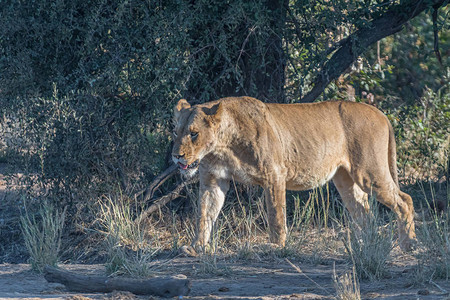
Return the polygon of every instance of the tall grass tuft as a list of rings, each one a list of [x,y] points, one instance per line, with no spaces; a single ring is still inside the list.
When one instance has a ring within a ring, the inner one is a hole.
[[[340,276],[337,276],[335,266],[333,266],[333,282],[336,292],[336,300],[361,300],[359,280],[357,275],[355,265],[352,269],[352,272],[348,272]]]
[[[290,214],[291,216],[288,228],[288,237],[286,246],[277,253],[282,257],[296,257],[302,260],[306,260],[314,264],[318,264],[324,262],[331,253],[335,254],[341,250],[342,246],[340,239],[337,238],[338,228],[343,223],[339,220],[341,217],[341,208],[336,206],[337,201],[330,191],[328,183],[326,186],[317,188],[310,192],[306,201],[300,198],[305,194],[297,194],[293,196],[293,206]]]
[[[418,278],[425,282],[434,279],[450,279],[450,213],[449,209],[443,211],[439,211],[436,206],[437,202],[435,198],[434,190],[431,186],[432,196],[431,204],[426,198],[429,215],[427,216],[422,212],[422,222],[421,226],[418,226],[417,235],[421,251],[416,252],[419,264],[419,270]],[[447,191],[447,198],[450,194],[449,191]],[[449,202],[450,198],[446,200]]]
[[[296,229],[299,230],[308,228],[311,224],[321,229],[327,229],[331,219],[335,218],[334,213],[335,209],[334,204],[335,202],[330,193],[329,185],[327,184],[323,187],[319,187],[312,190],[309,194],[308,199],[303,206],[299,195],[294,196],[294,204],[292,220],[292,224],[290,230]]]
[[[134,220],[135,215],[129,200],[121,194],[117,197],[104,197],[99,201],[100,211],[99,221],[102,227],[100,231],[105,237],[105,241],[107,250],[107,259],[106,268],[108,273],[113,274],[127,274],[139,277],[146,277],[150,275],[152,270],[152,261],[159,248],[155,237],[149,237],[141,223]]]
[[[390,254],[393,247],[393,242],[394,236],[392,222],[391,220],[387,225],[382,226],[378,203],[371,196],[371,213],[367,214],[364,226],[364,228],[360,228],[354,221],[349,221],[349,230],[347,233],[347,237],[343,239],[344,245],[351,260],[356,269],[356,272],[360,278],[374,280],[382,278],[387,275],[387,264],[390,259]]]
[[[50,202],[47,201],[42,203],[36,215],[29,212],[25,205],[25,210],[21,217],[21,228],[27,250],[30,256],[29,261],[33,270],[41,273],[46,265],[55,266],[59,259],[59,253],[61,242],[61,237],[65,220],[65,208],[62,212],[55,208]]]

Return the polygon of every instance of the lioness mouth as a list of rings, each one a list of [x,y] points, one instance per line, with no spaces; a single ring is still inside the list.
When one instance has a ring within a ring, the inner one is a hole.
[[[197,167],[198,165],[198,161],[196,161],[188,165],[185,165],[180,162],[178,162],[178,166],[183,170],[192,169]]]

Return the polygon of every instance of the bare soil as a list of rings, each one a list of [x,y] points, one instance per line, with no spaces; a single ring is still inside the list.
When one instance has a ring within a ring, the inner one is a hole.
[[[187,299],[335,299],[335,290],[332,279],[333,269],[333,264],[317,265],[305,263],[294,263],[302,270],[302,274],[295,270],[284,260],[232,262],[219,262],[213,273],[206,273],[201,270],[204,263],[200,258],[175,258],[170,260],[155,261],[155,266],[159,266],[155,272],[156,276],[180,274],[186,275],[192,282],[191,294],[182,298]],[[80,299],[158,299],[157,297],[137,296],[122,292],[106,294],[78,293],[68,292],[63,285],[47,282],[42,275],[33,272],[28,264],[0,264],[0,299]],[[405,256],[392,266],[390,277],[375,282],[361,281],[361,295],[363,299],[450,299],[450,281],[433,281],[426,285],[414,285],[414,271],[411,261]],[[59,267],[78,273],[88,275],[104,275],[105,270],[103,265],[95,264],[90,265],[66,264]],[[348,270],[348,265],[342,263],[334,265],[338,275]]]

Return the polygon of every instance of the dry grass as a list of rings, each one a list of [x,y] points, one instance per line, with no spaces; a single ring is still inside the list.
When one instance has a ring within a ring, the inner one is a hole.
[[[226,264],[225,260],[215,253],[206,253],[199,256],[200,261],[195,270],[196,275],[205,275],[222,276],[226,276],[232,274],[232,269]]]
[[[224,208],[216,222],[211,237],[210,244],[204,253],[211,256],[226,255],[245,260],[261,260],[265,258],[293,258],[305,260],[312,263],[319,264],[324,262],[334,255],[341,255],[344,251],[339,237],[342,221],[338,220],[340,210],[335,206],[336,200],[331,198],[329,189],[326,187],[312,191],[304,203],[298,195],[292,196],[293,204],[289,213],[291,217],[289,221],[287,242],[285,247],[281,247],[268,243],[268,232],[267,217],[264,205],[264,198],[256,192],[250,193],[255,199],[247,198],[245,202],[236,190],[237,197],[234,204]],[[188,231],[189,239],[193,237],[193,229]]]
[[[46,265],[56,266],[60,256],[61,237],[65,219],[65,210],[61,212],[55,208],[50,202],[44,202],[40,207],[36,214],[32,214],[25,205],[25,210],[21,218],[21,228],[27,250],[28,250],[30,256],[29,261],[33,270],[41,273]]]
[[[417,235],[419,246],[419,250],[416,254],[419,264],[417,271],[417,280],[424,282],[428,282],[434,279],[450,279],[450,209],[440,211],[436,205],[437,201],[433,187],[430,183],[431,199],[428,199],[423,186],[421,186],[425,198],[426,208],[422,210],[420,226],[418,226]],[[447,186],[447,203],[450,203],[450,194],[448,190],[450,187]]]
[[[378,280],[386,277],[389,273],[390,254],[394,244],[395,221],[386,218],[385,211],[381,216],[378,203],[371,198],[371,216],[362,230],[343,216],[343,208],[326,187],[311,192],[307,198],[301,199],[305,194],[290,196],[292,205],[288,212],[288,238],[286,246],[282,248],[268,243],[267,217],[261,193],[250,191],[245,196],[235,187],[234,199],[228,199],[213,229],[210,244],[200,256],[195,273],[207,275],[227,275],[231,272],[226,263],[228,259],[255,260],[290,258],[313,264],[329,263],[337,258],[348,257],[355,269],[353,273],[335,278],[336,290],[341,289],[344,295],[352,282],[355,294],[355,275],[360,279]],[[151,220],[146,226],[133,221],[136,214],[131,208],[139,205],[121,195],[114,197],[104,197],[100,202],[101,212],[100,220],[108,251],[108,272],[113,273],[125,273],[137,276],[147,276],[153,272],[152,262],[156,253],[161,249],[171,250],[174,254],[183,245],[190,244],[195,234],[195,212],[186,217],[164,212],[154,225]],[[422,256],[418,256],[419,262],[423,267],[419,268],[422,278],[448,278],[449,270],[448,245],[449,217],[435,214],[433,219],[418,225],[418,235]],[[191,189],[191,195],[194,200],[198,191]],[[431,259],[427,253],[431,253],[438,259]]]
[[[360,300],[361,298],[359,280],[357,275],[355,265],[351,272],[347,272],[339,277],[336,273],[335,266],[333,266],[333,281],[336,292],[336,300]]]
[[[100,232],[105,236],[105,244],[107,251],[107,262],[106,264],[107,272],[111,274],[129,274],[133,276],[146,277],[152,273],[152,260],[161,248],[157,236],[150,236],[145,227],[138,222],[134,221],[136,214],[133,212],[131,207],[136,207],[136,203],[132,204],[128,198],[121,194],[114,197],[104,197],[99,201],[100,215],[98,220],[101,225]]]
[[[371,196],[371,213],[367,216],[364,228],[361,228],[353,222],[348,222],[349,226],[346,237],[342,240],[352,263],[356,267],[356,272],[360,278],[374,280],[380,279],[387,275],[388,271],[387,265],[390,259],[390,254],[393,247],[393,241],[394,237],[392,221],[383,226],[379,210],[378,204]]]

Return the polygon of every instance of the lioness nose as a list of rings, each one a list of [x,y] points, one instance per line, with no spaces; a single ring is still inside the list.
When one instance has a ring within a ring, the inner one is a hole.
[[[179,159],[184,157],[184,153],[183,155],[172,155],[176,158]]]

